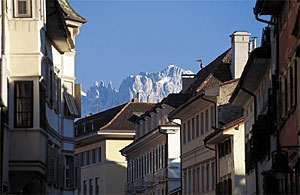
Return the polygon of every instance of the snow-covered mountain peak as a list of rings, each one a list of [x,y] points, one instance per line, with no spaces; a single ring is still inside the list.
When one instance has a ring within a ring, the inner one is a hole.
[[[118,91],[114,88],[110,80],[106,88],[104,81],[97,82],[97,80],[94,85],[89,88],[86,94],[83,92],[82,97],[82,117],[89,113],[93,113],[108,109],[117,105],[127,102],[131,101],[131,99],[135,98],[137,93],[140,93],[140,102],[151,102],[155,103],[160,101],[170,93],[177,93],[181,91],[181,74],[192,74],[191,70],[185,70],[173,64],[171,64],[161,71],[162,72],[152,73],[142,72],[137,75],[131,75],[123,79]]]

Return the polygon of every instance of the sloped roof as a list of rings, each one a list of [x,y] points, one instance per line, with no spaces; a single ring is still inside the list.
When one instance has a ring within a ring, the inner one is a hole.
[[[213,61],[209,64],[200,70],[195,76],[196,80],[195,81],[189,88],[186,92],[187,93],[193,94],[201,88],[205,87],[203,84],[209,77],[211,74],[217,80],[221,82],[224,82],[232,79],[231,70],[230,72],[230,67],[232,56],[232,52],[231,47],[219,56]]]
[[[218,106],[218,119],[219,123],[222,123],[220,127],[225,126],[230,123],[239,119],[243,117],[243,112],[244,112],[243,108],[239,106],[235,106],[228,103],[229,104],[226,104]]]
[[[150,113],[155,112],[157,108],[161,108],[161,107],[163,104],[168,105],[174,108],[175,109],[181,105],[188,100],[192,96],[189,94],[169,94],[168,96],[154,106],[150,109],[147,111],[142,115],[138,117],[137,116],[131,117],[130,116],[130,121],[132,122],[136,122],[144,119],[145,117],[150,115]]]
[[[76,12],[73,9],[70,5],[68,1],[66,0],[58,0],[60,6],[65,14],[65,18],[68,19],[74,20],[77,21],[84,23],[88,22],[87,21],[86,19],[81,16]]]
[[[102,112],[97,113],[81,119],[75,122],[77,123],[74,124],[79,125],[80,125],[87,122],[94,121],[95,121],[94,125],[94,129],[99,129],[105,125],[109,123],[108,122],[112,120],[114,116],[118,114],[127,104],[128,103],[126,103],[104,111]]]
[[[80,126],[86,123],[93,122],[93,126],[94,126],[93,130],[90,131],[85,133],[81,133],[79,136],[93,132],[98,131],[134,131],[135,129],[134,124],[129,121],[127,119],[135,113],[139,113],[144,112],[148,110],[156,104],[150,103],[129,102],[131,103],[129,103],[123,104],[107,110],[87,117],[81,119],[77,121],[76,121],[75,125]]]
[[[129,121],[128,122],[128,118],[137,112],[144,112],[147,110],[152,108],[155,104],[149,103],[129,103],[127,107],[124,109],[123,110],[113,122],[107,126],[100,128],[101,131],[102,129],[109,130],[131,130],[135,129],[134,124]]]

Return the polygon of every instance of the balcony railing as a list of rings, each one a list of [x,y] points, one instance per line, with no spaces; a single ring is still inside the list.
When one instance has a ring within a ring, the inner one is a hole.
[[[152,173],[148,175],[146,175],[145,180],[145,185],[150,186],[152,186],[154,183],[154,176]]]
[[[133,192],[134,188],[133,183],[131,182],[127,182],[124,187],[125,189],[124,188],[125,193],[128,193],[129,194]]]
[[[158,169],[156,173],[156,180],[159,181],[165,181],[167,178],[167,174],[166,176],[167,171],[166,168],[160,168],[162,169]]]
[[[143,178],[139,178],[135,180],[134,183],[134,187],[136,191],[139,191],[143,189],[144,187],[144,179]]]

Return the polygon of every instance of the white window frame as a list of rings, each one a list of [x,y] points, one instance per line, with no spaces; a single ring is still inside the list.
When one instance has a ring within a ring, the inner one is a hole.
[[[17,18],[31,18],[32,16],[32,9],[33,11],[32,7],[33,5],[32,0],[14,0],[14,17]],[[19,2],[26,2],[26,6],[27,10],[25,14],[21,13],[19,13],[18,8]]]

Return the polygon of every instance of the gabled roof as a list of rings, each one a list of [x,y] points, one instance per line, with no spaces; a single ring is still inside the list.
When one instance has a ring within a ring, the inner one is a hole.
[[[68,19],[77,21],[82,23],[86,23],[87,21],[86,19],[81,16],[76,12],[73,9],[70,5],[68,1],[66,0],[58,0],[60,6],[64,13],[65,20],[66,19]]]
[[[131,116],[129,119],[131,122],[136,123],[141,120],[145,120],[143,119],[147,116],[150,116],[150,113],[156,112],[157,107],[158,108],[160,108],[164,105],[167,105],[172,107],[175,109],[181,105],[189,99],[191,98],[191,95],[189,94],[170,94],[160,102],[158,103],[150,109],[140,116]]]
[[[139,103],[132,102],[124,104],[123,104],[99,113],[83,118],[77,121],[76,122],[75,124],[79,126],[85,123],[93,122],[94,126],[94,131],[134,131],[135,129],[134,124],[127,120],[129,117],[133,115],[133,113],[140,112],[144,112],[152,107],[153,107],[154,104],[150,103]],[[86,132],[86,134],[90,133],[91,132]]]
[[[232,50],[228,49],[209,64],[200,70],[195,76],[196,80],[195,81],[189,88],[186,92],[187,93],[193,94],[197,91],[199,91],[199,88],[203,88],[205,87],[203,84],[209,77],[211,75],[217,80],[221,82],[224,82],[232,79],[231,70],[230,72],[230,67],[232,56]]]

